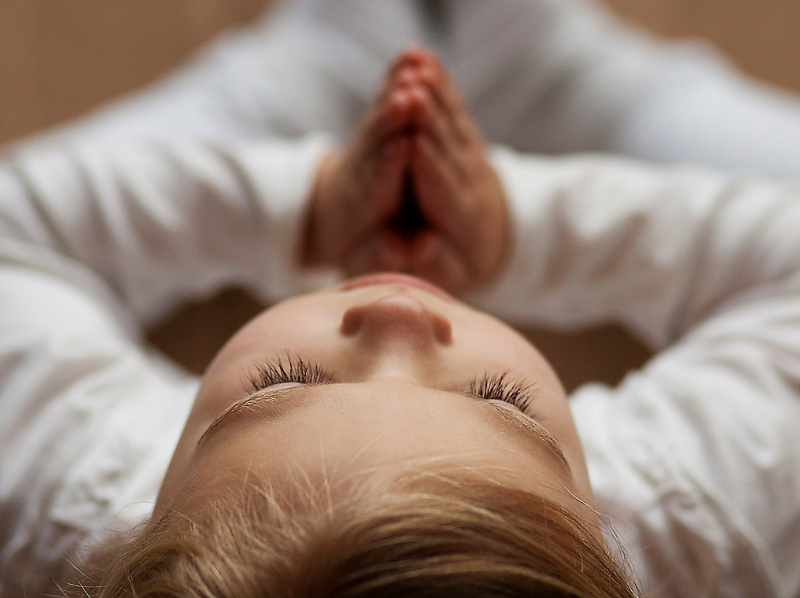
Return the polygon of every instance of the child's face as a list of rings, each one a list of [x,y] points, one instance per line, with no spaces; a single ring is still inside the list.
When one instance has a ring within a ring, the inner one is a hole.
[[[399,473],[428,463],[466,465],[504,483],[531,490],[578,509],[572,494],[591,505],[592,497],[583,453],[562,386],[544,358],[519,334],[492,317],[472,309],[419,280],[397,275],[380,275],[355,280],[340,287],[290,299],[262,313],[240,330],[225,346],[208,369],[161,490],[154,517],[172,505],[190,509],[192,500],[203,500],[218,487],[260,479],[279,484],[282,477],[299,471],[311,484],[352,479],[362,475]],[[530,387],[531,401],[514,406],[498,400],[485,400],[470,393],[471,382],[489,377],[489,398],[500,398],[490,387],[498,377]],[[266,375],[266,388],[255,392],[250,382],[263,364],[278,362],[291,371],[290,381]],[[299,360],[325,371],[321,378],[305,373]],[[219,416],[248,396],[253,400],[218,421]]]

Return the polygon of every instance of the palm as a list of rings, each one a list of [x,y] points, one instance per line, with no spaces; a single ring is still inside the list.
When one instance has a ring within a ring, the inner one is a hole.
[[[322,173],[319,185],[323,198],[317,202],[317,228],[312,230],[326,250],[326,258],[350,275],[385,270],[395,270],[416,274],[455,292],[466,290],[485,281],[498,269],[505,251],[507,232],[505,198],[497,176],[486,158],[482,138],[461,103],[452,82],[433,56],[418,49],[405,52],[393,66],[382,90],[347,151]]]

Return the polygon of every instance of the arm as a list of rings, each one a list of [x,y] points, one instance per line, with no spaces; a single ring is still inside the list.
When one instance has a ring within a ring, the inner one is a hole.
[[[782,177],[800,178],[800,101],[795,96],[769,88],[739,74],[704,45],[696,43],[664,43],[623,23],[597,2],[589,0],[512,0],[492,5],[476,0],[453,14],[454,31],[451,50],[453,70],[477,118],[491,140],[527,152],[559,153],[601,150],[668,163],[697,162],[729,169],[744,169]]]
[[[172,143],[142,142],[116,148],[92,148],[40,151],[4,164],[0,170],[0,232],[6,242],[39,252],[46,250],[57,256],[83,265],[106,282],[140,318],[149,319],[184,298],[206,294],[224,285],[243,284],[263,297],[275,298],[287,294],[292,286],[292,269],[298,263],[304,222],[304,201],[327,143],[317,138],[293,142],[266,142],[235,146],[198,142]]]
[[[796,541],[800,534],[800,434],[800,234],[800,190],[763,181],[737,179],[695,169],[662,169],[596,156],[561,159],[527,158],[498,150],[494,161],[506,186],[515,225],[512,256],[500,280],[478,300],[509,317],[573,328],[610,318],[622,320],[663,350],[640,372],[631,373],[616,390],[590,384],[573,394],[571,404],[586,452],[598,505],[625,542],[646,590],[658,596],[715,595],[731,597],[796,595],[800,588]]]
[[[701,163],[736,171],[752,172],[795,181],[800,180],[800,98],[792,93],[763,84],[740,73],[705,48],[697,46],[678,52],[658,66],[658,75],[620,115],[615,125],[606,138],[603,149],[664,163]]]
[[[154,356],[141,344],[141,320],[155,315],[183,297],[211,291],[217,284],[242,283],[265,296],[279,296],[292,286],[304,216],[304,201],[325,143],[318,140],[229,147],[204,143],[135,144],[116,149],[39,152],[5,164],[0,171],[0,522],[0,596],[41,595],[56,590],[49,585],[77,561],[76,548],[106,540],[116,530],[127,531],[148,515],[196,391],[197,381]]]
[[[800,192],[795,188],[754,180],[728,177],[697,169],[661,169],[600,156],[582,156],[565,159],[528,157],[497,149],[493,160],[504,184],[511,208],[513,228],[511,257],[497,283],[477,299],[512,318],[571,328],[614,319],[627,324],[658,348],[669,344],[716,311],[751,294],[763,293],[800,272],[800,237],[792,232],[800,228]]]
[[[347,140],[362,111],[367,108],[387,63],[411,41],[420,37],[423,26],[412,0],[388,3],[358,2],[337,3],[334,8],[326,2],[287,0],[269,3],[271,8],[256,22],[240,30],[228,31],[199,51],[188,62],[155,83],[61,127],[22,141],[21,147],[46,147],[66,142],[84,145],[112,144],[137,139],[178,139],[193,137],[223,141],[260,139],[265,136],[292,137],[323,131],[335,135],[341,141]]]

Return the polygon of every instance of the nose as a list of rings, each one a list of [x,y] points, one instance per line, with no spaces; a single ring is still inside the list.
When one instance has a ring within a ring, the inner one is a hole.
[[[344,336],[355,337],[360,341],[377,349],[390,345],[403,344],[421,350],[433,348],[438,345],[446,346],[452,342],[452,329],[449,320],[431,309],[414,297],[403,293],[396,293],[379,298],[365,304],[351,307],[344,313],[340,330]]]

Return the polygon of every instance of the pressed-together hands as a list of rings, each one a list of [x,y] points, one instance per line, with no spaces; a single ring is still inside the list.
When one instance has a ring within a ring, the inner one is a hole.
[[[349,275],[388,270],[405,272],[424,277],[453,292],[468,290],[489,279],[500,268],[508,242],[508,214],[503,189],[488,159],[482,138],[448,74],[433,55],[419,48],[404,52],[392,66],[374,104],[370,108],[346,151],[327,156],[318,174],[310,210],[305,261],[311,264],[328,263],[340,266]]]

